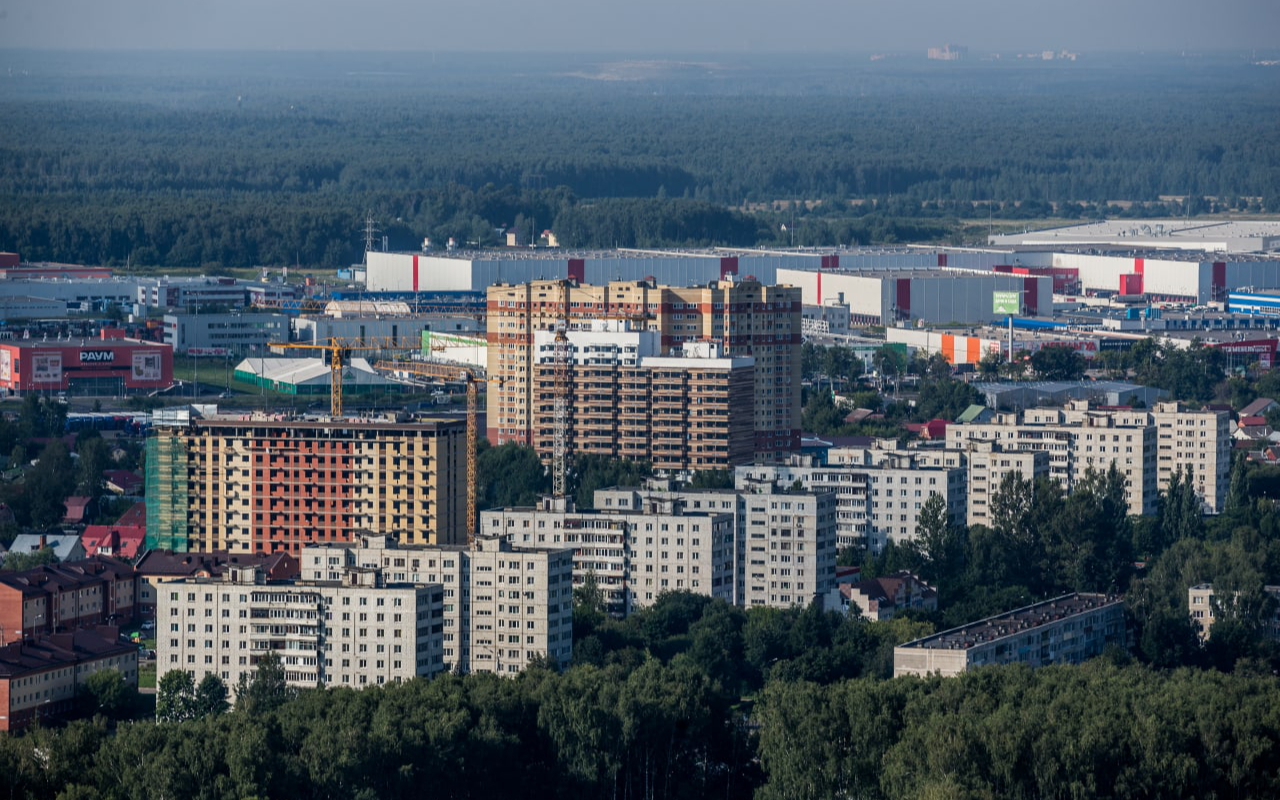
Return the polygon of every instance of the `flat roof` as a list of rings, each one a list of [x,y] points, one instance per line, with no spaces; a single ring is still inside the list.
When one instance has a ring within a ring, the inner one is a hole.
[[[904,648],[937,649],[966,649],[979,644],[1019,634],[1066,618],[1102,608],[1119,605],[1121,601],[1119,597],[1101,594],[1072,593],[987,618],[900,645]]]
[[[990,235],[987,240],[994,245],[1025,245],[1057,247],[1071,245],[1099,245],[1113,247],[1147,248],[1160,251],[1158,257],[1168,257],[1167,252],[1177,249],[1212,253],[1231,252],[1241,254],[1271,250],[1280,245],[1280,220],[1145,219],[1141,220],[1112,219],[1018,233]]]
[[[197,427],[220,428],[252,427],[275,428],[296,428],[314,430],[325,430],[338,428],[347,429],[351,428],[377,430],[437,430],[443,427],[452,428],[465,427],[465,419],[436,417],[420,418],[402,422],[355,417],[342,417],[322,419],[288,418],[282,419],[220,416],[211,418],[192,418],[191,424]]]

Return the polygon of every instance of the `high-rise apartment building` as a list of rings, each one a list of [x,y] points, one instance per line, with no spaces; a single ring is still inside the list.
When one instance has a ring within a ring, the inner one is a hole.
[[[744,493],[738,581],[740,604],[746,607],[806,605],[823,598],[834,586],[837,547],[836,524],[836,495],[829,491],[806,492],[759,486]]]
[[[1017,474],[1020,480],[1033,481],[1042,477],[1050,477],[1049,452],[1042,450],[1019,451],[1004,448],[1000,441],[969,441],[966,454],[968,481],[968,505],[967,522],[970,526],[979,524],[991,527],[991,499],[1008,474]]]
[[[566,367],[563,372],[572,412],[567,419],[568,445],[574,453],[649,461],[658,470],[678,472],[729,468],[752,460],[754,442],[753,415],[754,361],[751,357],[722,358],[718,342],[685,343],[672,355],[664,357],[658,331],[632,330],[630,322],[622,320],[594,320],[568,334]],[[535,405],[531,411],[534,447],[544,455],[554,449],[557,368],[553,332],[539,331],[534,334]]]
[[[633,329],[658,332],[660,353],[679,351],[686,342],[718,342],[722,358],[750,357],[754,360],[752,429],[754,458],[770,462],[799,449],[801,313],[800,289],[788,286],[768,286],[750,279],[741,281],[725,279],[702,286],[684,287],[660,286],[643,281],[615,281],[604,286],[569,284],[550,280],[490,286],[487,296],[488,334],[488,440],[496,445],[510,441],[533,445],[537,442],[537,406],[544,403],[535,367],[538,363],[537,331],[554,331],[558,320],[567,315],[570,331],[591,327],[591,320],[618,319],[629,321]]]
[[[966,482],[959,454],[933,450],[874,448],[844,448],[824,466],[810,456],[793,456],[787,464],[741,466],[735,470],[736,485],[743,491],[759,483],[788,488],[797,482],[807,491],[832,491],[836,499],[837,542],[839,547],[864,545],[877,553],[889,541],[902,542],[915,538],[918,515],[923,505],[934,493],[943,496],[950,518],[958,522],[965,516]]]
[[[644,498],[638,491],[613,489],[596,492],[596,509],[577,510],[569,499],[544,498],[538,506],[482,511],[480,527],[483,536],[501,536],[518,546],[532,548],[572,548],[574,552],[574,582],[580,584],[593,575],[609,612],[622,616],[653,603],[659,594],[668,591],[687,591],[732,602],[735,552],[735,520],[732,511],[692,511],[682,497]]]
[[[358,688],[428,676],[443,671],[443,588],[440,584],[419,585],[389,582],[381,569],[344,568],[337,580],[267,580],[260,566],[226,568],[221,576],[187,578],[166,583],[159,593],[156,624],[157,662],[162,673],[178,668],[190,672],[198,683],[207,673],[219,676],[233,693],[242,674],[252,675],[261,659],[270,654],[279,657],[288,684],[307,689],[322,685]]]
[[[1154,513],[1158,495],[1177,470],[1194,472],[1196,489],[1208,514],[1222,511],[1228,490],[1231,452],[1228,415],[1225,411],[1193,410],[1177,403],[1157,403],[1153,409],[1099,408],[1082,399],[1060,408],[1031,408],[1020,414],[998,413],[990,423],[952,424],[947,431],[948,448],[965,449],[966,443],[973,440],[998,442],[1004,451],[1048,451],[1050,475],[1070,490],[1089,467],[1106,471],[1113,463],[1125,475],[1130,514],[1139,515]]]
[[[952,424],[947,428],[947,448],[964,451],[973,440],[998,442],[1005,451],[1043,451],[1049,453],[1049,475],[1070,492],[1089,468],[1104,472],[1114,464],[1125,479],[1129,514],[1144,515],[1154,513],[1157,501],[1157,428],[1145,410],[1091,408],[1087,401],[1072,401],[1065,409],[1049,408],[1029,409],[1021,413],[999,413],[991,422]]]
[[[474,548],[451,546],[398,545],[392,537],[360,533],[348,544],[312,544],[301,555],[303,578],[314,581],[336,581],[350,569],[380,570],[390,581],[442,587],[442,654],[444,670],[515,674],[540,657],[563,668],[572,660],[573,553],[569,549],[516,547],[502,538],[477,537]]]
[[[1162,489],[1167,487],[1175,472],[1181,470],[1184,477],[1194,474],[1194,485],[1207,513],[1215,514],[1223,512],[1229,490],[1232,443],[1228,411],[1192,410],[1178,402],[1156,403],[1150,414],[1158,433],[1157,474],[1158,486]]]
[[[466,542],[465,422],[461,420],[425,420],[336,418],[315,420],[253,415],[245,418],[222,416],[159,425],[147,444],[147,547],[179,551],[288,552],[296,556],[307,543],[350,541],[355,530],[397,534],[406,544],[453,544]]]

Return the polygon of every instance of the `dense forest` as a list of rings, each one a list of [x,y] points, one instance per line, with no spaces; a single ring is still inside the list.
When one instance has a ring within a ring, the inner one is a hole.
[[[415,248],[423,236],[496,245],[495,227],[554,228],[565,245],[842,244],[946,239],[957,219],[1280,210],[1279,74],[1240,61],[1120,58],[1059,66],[996,64],[952,66],[822,60],[803,64],[778,58],[692,68],[674,62],[634,80],[593,80],[583,63],[542,58],[431,61],[425,56],[208,56],[175,62],[176,56],[41,54],[7,54],[20,63],[0,80],[0,245],[34,259],[175,266],[280,264],[343,265],[359,260],[363,217],[371,211],[395,248]],[[778,200],[804,200],[794,210],[775,207]]]

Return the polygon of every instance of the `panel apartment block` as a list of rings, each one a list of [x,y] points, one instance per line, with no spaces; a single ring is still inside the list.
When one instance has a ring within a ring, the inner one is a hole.
[[[894,648],[894,676],[939,674],[949,677],[978,666],[1019,663],[1034,667],[1059,663],[1078,663],[1100,654],[1108,644],[1125,645],[1123,600],[1115,596],[1077,593],[1055,598],[913,641]]]
[[[1017,474],[1020,480],[1034,481],[1050,475],[1050,457],[1048,452],[1041,450],[1021,451],[1006,449],[998,441],[970,441],[967,446],[968,502],[967,522],[970,526],[981,524],[989,527],[992,523],[991,510],[991,496],[997,491],[1008,474]]]
[[[863,545],[878,553],[888,541],[902,542],[915,538],[919,511],[932,494],[940,494],[946,502],[949,516],[958,521],[964,517],[966,498],[965,474],[962,468],[938,463],[938,453],[903,449],[892,451],[873,447],[841,452],[841,463],[820,464],[813,457],[795,456],[786,465],[752,465],[737,468],[735,478],[738,488],[745,490],[756,484],[769,484],[782,488],[791,487],[797,480],[808,491],[832,491],[836,497],[837,540],[839,547]],[[957,464],[961,458],[953,452],[951,460]]]
[[[738,590],[742,605],[783,607],[808,604],[823,597],[833,587],[837,546],[836,525],[836,496],[834,492],[801,493],[760,487],[743,495],[744,512],[740,543]]]
[[[616,489],[609,492],[609,507],[578,511],[569,500],[545,498],[538,506],[489,510],[481,513],[480,531],[487,536],[503,536],[517,546],[532,548],[574,548],[573,580],[578,586],[593,574],[609,612],[622,617],[653,602],[665,591],[687,591],[732,602],[735,522],[732,512],[693,512],[680,498],[642,498],[637,492],[623,498]],[[603,504],[603,493],[597,492],[596,506]]]
[[[753,409],[753,446],[756,460],[771,461],[799,448],[801,315],[800,290],[790,286],[767,286],[752,280],[739,281],[726,279],[688,288],[662,286],[642,281],[617,281],[604,285],[574,285],[569,288],[568,313],[570,328],[589,327],[590,320],[627,319],[638,329],[657,331],[662,353],[690,342],[719,342],[724,358],[750,357],[754,358]],[[536,331],[552,331],[565,308],[560,281],[535,281],[516,285],[498,284],[487,289],[488,337],[488,373],[491,379],[488,388],[488,440],[496,445],[509,441],[534,444],[537,379],[534,374]]]
[[[261,417],[231,418],[192,419],[189,425],[160,427],[147,442],[148,547],[179,551],[288,552],[296,556],[309,543],[350,541],[355,530],[397,534],[411,544],[453,544],[465,541],[465,421],[457,420],[286,419]]]
[[[1022,413],[997,413],[992,422],[953,424],[947,428],[947,449],[964,450],[971,440],[998,442],[1004,450],[1025,451],[1046,451],[1049,455],[1049,474],[1070,492],[1089,468],[1105,472],[1113,463],[1125,478],[1129,514],[1145,515],[1154,513],[1157,501],[1157,428],[1147,412],[1142,410],[1108,410],[1091,408],[1087,401],[1073,401],[1064,409],[1029,409]]]
[[[508,675],[521,671],[534,659],[545,658],[563,668],[572,660],[572,551],[565,549],[535,549],[513,546],[503,538],[479,537],[473,550],[460,546],[399,545],[390,537],[361,533],[350,544],[316,544],[306,548],[301,559],[304,580],[334,579],[350,568],[381,569],[392,581],[443,586],[443,629],[442,640],[444,669],[466,672],[487,672]]]
[[[1191,410],[1181,403],[1156,403],[1150,415],[1158,431],[1157,478],[1159,488],[1166,488],[1176,471],[1181,470],[1185,479],[1189,471],[1194,473],[1194,485],[1207,513],[1215,514],[1223,512],[1229,490],[1232,446],[1229,414],[1225,411],[1203,410]]]
[[[303,689],[321,685],[359,688],[443,672],[443,587],[437,584],[420,585],[387,582],[381,569],[343,568],[338,580],[321,581],[305,580],[268,581],[259,566],[228,568],[219,578],[189,578],[166,583],[160,592],[156,625],[157,663],[161,673],[178,668],[191,672],[197,683],[207,674],[217,674],[233,692],[242,674],[253,674],[260,660],[270,654],[279,657],[288,683]]]

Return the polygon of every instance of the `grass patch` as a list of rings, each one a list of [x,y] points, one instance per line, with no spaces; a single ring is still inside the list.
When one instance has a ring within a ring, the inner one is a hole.
[[[149,665],[140,667],[138,674],[138,685],[140,689],[145,688],[155,688],[157,683],[157,667],[154,663]]]

